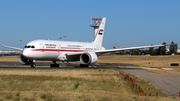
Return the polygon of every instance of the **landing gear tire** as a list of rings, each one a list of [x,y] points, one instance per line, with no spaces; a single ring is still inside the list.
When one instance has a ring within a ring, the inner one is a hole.
[[[59,64],[51,64],[50,67],[59,67]]]
[[[35,68],[36,66],[36,64],[34,63],[30,65],[32,66],[30,67]]]
[[[50,67],[59,67],[59,64],[56,64],[56,61],[53,61],[53,64],[50,65]]]
[[[89,67],[89,65],[81,64],[80,63],[80,67]]]
[[[37,67],[36,66],[35,62],[37,61],[35,60],[30,60],[30,66],[33,68]]]

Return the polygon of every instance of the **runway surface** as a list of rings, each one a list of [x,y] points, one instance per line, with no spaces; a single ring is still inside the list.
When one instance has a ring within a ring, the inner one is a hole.
[[[90,69],[98,68],[99,69],[109,69],[111,68],[118,69],[124,66],[126,67],[130,66],[134,66],[131,64],[115,63],[96,63],[94,66],[93,64],[93,68],[92,67],[92,66],[86,67],[79,67],[80,63],[58,63],[59,65],[59,67],[53,67],[53,69],[73,69],[71,68],[78,69],[88,68]],[[23,65],[18,62],[0,62],[0,69],[48,69],[52,69],[52,67],[50,68],[50,64],[53,62],[36,62],[36,68],[31,68],[30,65]]]
[[[179,97],[180,87],[180,74],[159,74],[146,71],[138,69],[139,70],[129,70],[131,69],[127,70],[127,69],[122,71],[124,71],[124,72],[132,74],[137,76],[145,80],[146,81],[151,81],[149,82],[157,87],[157,88],[162,90],[162,92],[164,92],[167,96],[172,97]]]
[[[146,81],[151,81],[149,82],[157,87],[157,88],[162,90],[167,96],[174,97],[179,97],[180,87],[180,74],[159,74],[146,71],[143,69],[144,67],[133,66],[132,64],[113,63],[96,63],[93,67],[93,68],[91,66],[87,67],[79,67],[79,63],[60,63],[60,67],[58,68],[50,68],[50,66],[51,62],[36,62],[37,67],[36,68],[32,68],[28,65],[22,65],[18,62],[0,62],[0,69],[73,69],[94,69],[94,68],[101,69],[112,69],[112,68],[124,71],[124,72],[132,74],[137,76],[145,80]]]

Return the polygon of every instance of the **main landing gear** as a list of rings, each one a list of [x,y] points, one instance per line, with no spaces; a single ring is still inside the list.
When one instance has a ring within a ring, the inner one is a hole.
[[[56,64],[56,61],[53,61],[53,64],[50,65],[50,67],[59,67],[59,64]]]
[[[80,63],[80,67],[89,67],[89,65],[81,64]]]

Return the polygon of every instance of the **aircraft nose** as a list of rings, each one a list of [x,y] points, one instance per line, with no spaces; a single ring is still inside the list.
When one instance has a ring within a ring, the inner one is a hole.
[[[29,57],[29,52],[27,50],[23,50],[23,56],[25,57]]]

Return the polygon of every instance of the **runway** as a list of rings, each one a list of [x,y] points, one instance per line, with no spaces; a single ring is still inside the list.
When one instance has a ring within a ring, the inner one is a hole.
[[[149,72],[144,70],[144,67],[133,66],[132,64],[114,63],[96,63],[92,68],[91,66],[87,67],[79,67],[79,64],[81,63],[57,63],[60,64],[60,67],[56,68],[50,68],[50,66],[51,62],[36,62],[37,67],[36,68],[32,68],[28,65],[22,65],[18,62],[0,62],[0,69],[117,69],[123,71],[127,73],[129,73],[145,80],[146,81],[150,81],[150,83],[154,85],[159,89],[161,89],[163,93],[170,97],[179,97],[180,87],[180,74],[160,74]]]
[[[23,65],[18,62],[0,62],[0,69],[73,69],[71,68],[76,69],[81,69],[85,68],[92,69],[96,68],[99,69],[112,69],[110,68],[118,69],[122,68],[123,69],[122,67],[134,66],[131,64],[115,63],[97,63],[93,65],[93,68],[92,66],[86,67],[79,67],[80,63],[58,63],[59,65],[59,67],[50,67],[51,62],[36,62],[36,68],[31,68],[30,65]]]
[[[124,72],[129,73],[133,75],[137,75],[136,76],[141,78],[145,80],[146,81],[150,81],[150,83],[154,85],[159,89],[161,89],[163,93],[164,93],[169,97],[179,97],[180,87],[180,74],[159,74],[146,71],[141,69],[142,70],[138,69],[140,70],[129,70],[131,69],[127,70],[128,69],[124,70]]]

